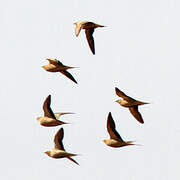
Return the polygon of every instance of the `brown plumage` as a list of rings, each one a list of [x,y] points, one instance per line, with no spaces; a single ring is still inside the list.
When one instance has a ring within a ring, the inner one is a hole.
[[[124,141],[116,130],[116,127],[114,121],[112,117],[111,112],[109,112],[107,120],[107,130],[109,134],[110,138],[111,139],[107,139],[103,141],[107,144],[105,145],[107,145],[115,148],[120,147],[131,145],[135,145],[133,143],[133,141]]]
[[[64,132],[63,128],[60,128],[56,134],[54,138],[54,148],[50,151],[46,151],[45,153],[49,156],[53,158],[67,158],[78,165],[79,165],[75,160],[70,157],[74,156],[78,156],[75,154],[69,153],[65,151],[62,140],[63,140],[64,136]]]
[[[49,64],[42,66],[46,71],[51,72],[59,72],[61,73],[71,80],[77,84],[77,82],[74,78],[74,77],[66,70],[71,69],[76,67],[67,66],[62,64],[59,60],[55,59],[47,58],[49,59],[45,59],[49,61]]]
[[[42,126],[49,127],[56,126],[64,124],[69,124],[62,121],[58,120],[58,118],[62,115],[68,114],[72,114],[74,113],[67,112],[53,113],[53,112],[50,106],[51,104],[51,95],[49,95],[45,100],[43,104],[43,106],[44,116],[42,117],[38,117],[37,119],[40,123]]]
[[[81,29],[85,29],[86,38],[88,42],[88,44],[93,54],[95,54],[95,45],[93,36],[94,30],[95,28],[100,27],[105,27],[103,26],[98,24],[92,23],[94,22],[84,21],[80,21],[73,24],[77,25],[76,26],[75,31],[76,36],[78,36],[81,30]]]
[[[150,104],[148,103],[139,101],[132,98],[128,96],[124,93],[121,91],[116,87],[115,90],[116,94],[120,97],[123,98],[116,101],[117,102],[122,106],[124,107],[128,107],[131,113],[135,118],[137,120],[141,123],[143,124],[144,122],[142,117],[139,111],[138,112],[138,107],[139,105]]]

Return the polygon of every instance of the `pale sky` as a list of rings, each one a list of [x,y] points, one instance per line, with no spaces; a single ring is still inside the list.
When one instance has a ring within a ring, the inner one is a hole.
[[[180,154],[180,122],[179,118],[180,106],[180,87],[179,83],[180,71],[180,25],[179,21],[180,13],[180,2],[176,0],[153,0],[149,1],[139,0],[113,1],[101,0],[73,0],[69,1],[55,0],[49,0],[29,1],[19,0],[13,1],[8,0],[0,2],[0,15],[1,25],[0,32],[1,64],[1,88],[0,99],[1,111],[0,115],[1,123],[0,137],[1,141],[0,166],[0,179],[7,180],[51,180],[107,180],[111,179],[134,180],[179,180]],[[42,105],[45,99],[50,93],[52,97],[52,108],[54,112],[73,112],[77,114],[65,115],[60,119],[71,124],[50,128],[40,126],[36,118],[43,115]],[[64,146],[68,152],[81,154],[74,158],[81,166],[78,166],[67,159],[53,159],[47,156],[44,152],[52,149],[54,136],[60,127],[64,127]],[[120,98],[115,93],[114,87],[117,87],[131,97],[150,103],[139,108],[145,123],[141,124],[137,122],[127,109],[122,107],[114,101]],[[110,111],[116,124],[116,129],[124,140],[133,140],[142,146],[133,146],[114,149],[105,145],[103,140],[109,138],[106,127],[107,117]],[[75,37],[75,27],[73,23],[81,20],[89,20],[107,27],[95,29],[94,33],[96,56],[91,53],[86,40],[84,30],[80,33],[79,37]],[[59,73],[48,73],[41,66],[47,64],[46,58],[56,58],[66,65],[80,67],[69,71],[79,83],[77,85]]]

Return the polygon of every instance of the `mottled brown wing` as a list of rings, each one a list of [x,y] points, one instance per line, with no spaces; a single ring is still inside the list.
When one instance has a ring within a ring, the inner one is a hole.
[[[117,88],[118,87],[115,87],[115,91],[117,95],[125,100],[134,100],[134,99],[128,96]]]
[[[115,124],[111,114],[111,112],[109,112],[107,120],[107,129],[111,139],[115,139],[119,141],[123,141],[123,140],[119,134],[116,130]]]
[[[138,110],[138,106],[132,106],[134,107],[130,107],[129,109],[131,113],[136,119],[137,120],[141,123],[143,124],[144,122],[142,117]]]
[[[60,72],[71,80],[77,84],[77,82],[74,78],[68,71],[64,70],[65,71],[60,71]]]
[[[93,36],[94,28],[89,28],[91,29],[85,29],[85,32],[88,43],[91,50],[94,55],[95,53],[95,49],[94,40]]]
[[[64,132],[63,128],[60,128],[58,132],[56,134],[54,138],[54,148],[58,149],[63,150],[65,151],[62,141],[64,136]]]
[[[44,116],[47,117],[51,118],[56,119],[56,118],[50,106],[51,102],[51,95],[49,95],[44,102],[43,106]]]

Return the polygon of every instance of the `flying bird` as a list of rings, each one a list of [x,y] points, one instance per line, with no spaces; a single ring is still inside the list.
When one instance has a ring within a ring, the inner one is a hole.
[[[91,50],[94,55],[95,53],[95,47],[93,35],[95,27],[96,28],[101,27],[105,27],[105,26],[93,23],[94,22],[84,21],[81,21],[74,23],[76,25],[75,32],[76,36],[78,36],[81,30],[81,29],[85,29],[85,32],[88,43]]]
[[[129,109],[131,113],[135,118],[138,121],[143,124],[144,122],[142,117],[139,111],[138,112],[138,107],[139,105],[150,104],[146,102],[142,102],[134,99],[128,96],[124,93],[121,91],[116,87],[115,90],[116,94],[120,97],[123,98],[116,101],[116,102],[120,104],[121,106],[129,108]]]
[[[63,143],[62,141],[64,136],[64,132],[63,128],[60,128],[58,132],[56,134],[54,138],[54,148],[50,151],[46,151],[45,153],[49,156],[53,158],[67,158],[78,165],[79,165],[75,160],[70,157],[75,156],[77,156],[77,154],[74,154],[66,152],[64,148]]]
[[[115,124],[111,114],[111,112],[109,112],[107,120],[107,130],[110,136],[110,139],[103,140],[105,141],[103,142],[107,145],[115,148],[120,147],[131,145],[136,145],[132,143],[134,142],[132,141],[124,141],[116,130]]]
[[[49,127],[56,126],[64,124],[69,124],[67,123],[66,123],[62,121],[58,120],[58,119],[61,115],[70,114],[75,114],[73,113],[67,112],[53,113],[53,112],[50,106],[51,104],[51,95],[49,95],[45,100],[43,106],[44,116],[42,117],[38,117],[37,119],[40,123],[42,126]]]
[[[44,68],[46,71],[51,72],[59,72],[61,73],[77,84],[77,82],[74,78],[67,70],[69,69],[76,68],[76,67],[67,66],[62,64],[59,60],[55,59],[47,58],[46,60],[50,61],[48,62],[50,63],[41,67]]]

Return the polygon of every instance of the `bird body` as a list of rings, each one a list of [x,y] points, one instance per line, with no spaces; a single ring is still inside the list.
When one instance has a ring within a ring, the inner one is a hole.
[[[67,157],[76,156],[76,154],[69,153],[65,151],[54,148],[55,149],[53,149],[50,151],[46,151],[45,153],[49,156],[53,158],[63,158]]]
[[[123,98],[116,101],[116,102],[120,104],[121,106],[129,108],[129,109],[131,113],[135,118],[137,120],[141,123],[143,124],[144,122],[142,117],[139,111],[138,110],[138,106],[146,104],[150,104],[146,102],[142,102],[134,99],[128,96],[124,93],[121,91],[116,87],[115,90],[116,94],[120,97]]]
[[[48,64],[48,65],[41,66],[47,71],[50,72],[58,72],[63,71],[74,67],[64,66],[60,66],[52,64]]]
[[[121,106],[126,107],[130,107],[140,105],[148,104],[148,103],[135,100],[131,101],[129,101],[122,99],[123,100],[120,99],[115,102],[119,103]]]
[[[104,143],[107,145],[111,147],[112,147],[116,148],[130,145],[134,145],[133,142],[134,141],[124,141],[116,130],[115,124],[111,114],[110,112],[107,119],[107,130],[110,136],[110,139],[106,139],[105,138]]]
[[[74,24],[76,25],[75,32],[76,36],[78,36],[82,28],[83,29],[92,29],[90,28],[94,29],[98,27],[103,27],[105,26],[101,25],[91,22],[84,20],[83,21],[75,22]]]
[[[51,104],[51,95],[49,95],[45,100],[43,106],[44,116],[42,117],[38,117],[37,119],[42,126],[49,127],[56,126],[64,124],[68,124],[68,123],[58,120],[58,119],[61,115],[70,114],[74,114],[70,112],[66,112],[54,113],[53,112],[50,106]]]
[[[42,126],[49,127],[56,126],[64,124],[69,124],[62,121],[56,119],[45,117],[38,117],[37,119]]]
[[[135,145],[131,143],[133,143],[133,141],[128,141],[124,142],[113,139],[107,139],[103,141],[105,142],[105,144],[111,147],[112,147],[116,148],[125,146],[130,145]]]
[[[77,156],[77,154],[74,154],[66,152],[64,148],[63,143],[62,141],[64,136],[64,132],[63,128],[60,128],[56,134],[54,138],[54,148],[50,151],[46,151],[45,153],[49,156],[53,158],[57,158],[55,159],[62,158],[67,158],[78,165],[79,165],[75,160],[70,157],[75,156]]]
[[[85,32],[88,43],[91,50],[94,55],[95,53],[95,48],[93,35],[94,31],[94,29],[99,27],[103,27],[105,26],[101,25],[91,22],[84,20],[82,21],[81,21],[74,23],[76,25],[75,32],[76,36],[78,36],[81,30],[81,29],[85,29]]]
[[[76,68],[76,67],[67,66],[62,64],[59,60],[55,59],[47,58],[49,59],[45,59],[49,61],[49,64],[42,66],[42,68],[49,72],[59,72],[61,73],[74,82],[77,83],[77,82],[74,78],[67,70],[69,69]]]

